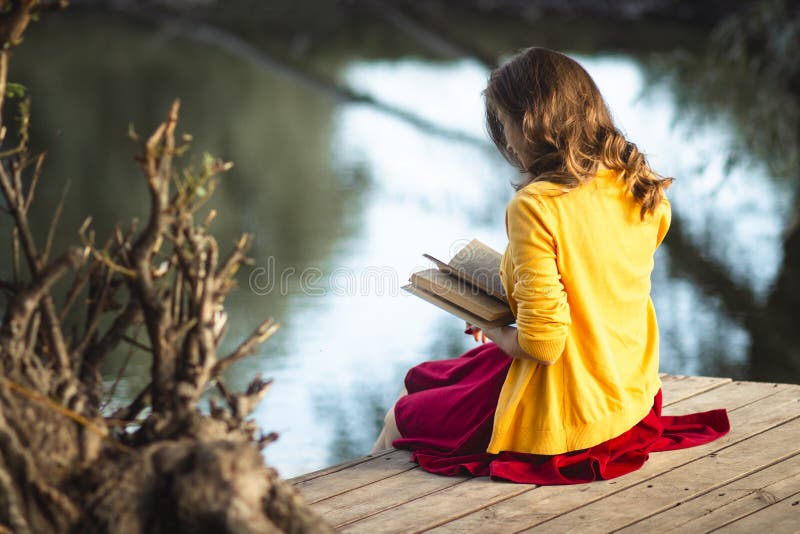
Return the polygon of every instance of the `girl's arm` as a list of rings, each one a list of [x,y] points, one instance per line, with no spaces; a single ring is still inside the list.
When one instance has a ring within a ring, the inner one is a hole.
[[[520,190],[507,205],[506,212],[511,261],[513,266],[511,296],[516,306],[515,314],[516,326],[512,332],[500,331],[498,336],[516,356],[544,363],[557,361],[563,353],[568,335],[571,321],[569,303],[557,264],[556,232],[559,228],[556,219],[540,196]]]
[[[483,333],[490,339],[505,353],[515,359],[523,359],[532,360],[542,365],[548,366],[553,364],[555,361],[546,361],[535,358],[528,354],[520,345],[518,338],[518,328],[511,326],[502,326],[484,330]]]

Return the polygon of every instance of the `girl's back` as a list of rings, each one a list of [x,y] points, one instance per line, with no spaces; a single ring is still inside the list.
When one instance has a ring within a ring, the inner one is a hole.
[[[670,207],[665,198],[654,212],[641,217],[640,203],[635,200],[617,171],[602,169],[594,178],[567,192],[551,182],[533,182],[520,189],[508,205],[505,218],[510,242],[503,256],[501,273],[517,319],[520,345],[536,359],[555,362],[545,368],[534,361],[514,360],[498,405],[492,442],[488,451],[513,450],[542,454],[553,454],[590,447],[622,433],[640,420],[652,405],[652,398],[661,386],[658,377],[658,333],[650,292],[650,276],[653,266],[653,254],[669,227]]]

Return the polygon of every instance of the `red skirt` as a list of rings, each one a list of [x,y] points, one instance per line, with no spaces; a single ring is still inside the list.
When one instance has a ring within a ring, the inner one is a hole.
[[[400,398],[395,407],[395,415],[398,429],[402,437],[393,442],[393,447],[413,450],[412,458],[426,471],[451,476],[462,474],[491,477],[515,482],[545,485],[581,483],[614,478],[639,469],[648,458],[650,452],[673,450],[705,444],[726,434],[730,430],[727,412],[723,409],[678,416],[661,416],[662,395],[660,389],[655,397],[652,409],[638,424],[619,436],[587,449],[554,455],[543,455],[509,452],[494,454],[486,452],[492,432],[494,414],[501,389],[512,360],[492,342],[485,342],[454,359],[425,362],[410,369],[405,379],[408,395]]]

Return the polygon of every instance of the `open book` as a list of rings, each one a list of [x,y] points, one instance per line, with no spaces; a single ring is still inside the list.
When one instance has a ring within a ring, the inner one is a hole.
[[[460,318],[479,327],[484,328],[506,325],[513,323],[515,319],[509,305],[499,273],[501,258],[501,254],[477,239],[474,239],[461,249],[446,263],[439,260],[428,254],[422,255],[432,261],[436,267],[413,273],[403,289],[426,300]]]

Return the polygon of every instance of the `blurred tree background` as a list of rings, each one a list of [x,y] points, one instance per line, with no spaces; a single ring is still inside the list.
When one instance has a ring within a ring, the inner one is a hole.
[[[796,328],[800,294],[800,45],[800,4],[790,0],[572,0],[396,0],[157,0],[72,0],[72,8],[32,26],[10,75],[31,89],[36,120],[31,131],[36,145],[48,148],[51,173],[71,178],[71,204],[57,240],[68,241],[86,214],[93,214],[100,233],[112,222],[141,211],[147,200],[135,179],[124,127],[130,122],[154,125],[173,96],[183,98],[183,122],[198,146],[237,163],[213,199],[223,216],[216,224],[221,236],[234,236],[243,230],[255,232],[254,255],[261,263],[274,257],[276,271],[317,267],[327,274],[339,266],[397,262],[397,256],[375,253],[379,241],[366,228],[383,229],[383,241],[395,240],[405,256],[420,254],[420,232],[386,230],[412,223],[408,212],[387,210],[381,200],[403,187],[384,177],[386,169],[345,153],[341,118],[357,106],[412,129],[425,139],[479,157],[499,177],[479,205],[469,205],[471,221],[489,220],[501,230],[508,174],[481,132],[438,118],[438,108],[425,102],[437,84],[404,85],[406,102],[354,82],[360,65],[380,70],[418,65],[437,73],[465,64],[483,75],[517,49],[533,45],[550,47],[584,58],[621,58],[636,66],[647,86],[665,88],[677,128],[695,132],[724,123],[723,177],[763,171],[769,188],[789,207],[773,216],[779,226],[776,257],[747,258],[715,253],[726,239],[738,240],[735,250],[749,250],[749,238],[691,220],[687,211],[706,204],[713,212],[712,196],[694,198],[677,213],[664,246],[669,260],[662,282],[654,280],[660,323],[666,324],[662,353],[666,371],[800,382],[800,328]],[[299,423],[293,428],[309,436],[294,454],[313,454],[318,442],[326,443],[330,462],[363,453],[410,362],[457,355],[467,347],[456,324],[409,303],[407,311],[384,299],[370,309],[362,300],[308,299],[291,279],[288,291],[232,296],[230,343],[245,336],[244,318],[269,312],[288,326],[264,347],[259,369],[278,378],[261,417],[269,420],[271,410],[304,411],[331,422],[327,431]],[[708,307],[714,328],[669,326],[670,295],[681,282],[689,285],[696,301]],[[430,224],[447,227],[437,236],[484,231],[485,227],[439,212],[442,196],[423,189],[442,174],[406,184],[436,206]],[[394,145],[385,157],[409,176],[425,166],[427,155]],[[42,192],[33,230],[45,233],[60,190]],[[137,373],[146,374],[148,361],[131,361],[119,397],[138,391]],[[325,383],[307,376],[332,360],[337,364]],[[393,143],[375,118],[373,143]],[[251,368],[231,369],[231,380],[242,385]],[[455,173],[485,175],[479,164],[455,168]],[[678,185],[706,180],[699,173],[679,176]],[[675,153],[693,151],[694,140],[689,135]],[[417,339],[393,324],[395,311]],[[372,322],[356,330],[361,314],[372,313]],[[724,178],[710,189],[730,189],[732,180]],[[372,211],[392,220],[379,227]],[[749,273],[738,268],[745,258],[754,265]],[[767,287],[753,283],[763,269]],[[247,289],[249,272],[242,272],[239,285]],[[383,362],[384,374],[364,362]],[[295,392],[311,397],[306,407]],[[104,370],[111,381],[119,368]]]

